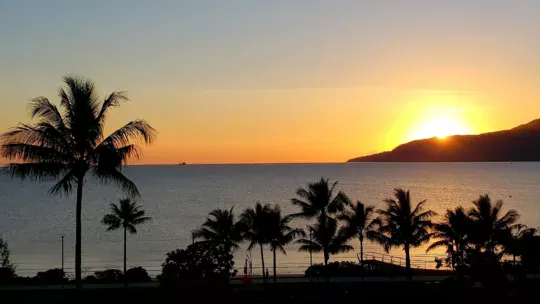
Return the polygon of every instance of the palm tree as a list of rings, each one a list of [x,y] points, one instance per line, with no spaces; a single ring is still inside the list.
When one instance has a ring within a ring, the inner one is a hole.
[[[503,202],[499,200],[493,205],[489,196],[487,195],[480,196],[479,199],[473,202],[474,206],[469,212],[469,215],[473,221],[472,238],[479,249],[484,248],[489,254],[494,255],[496,247],[501,244],[505,236],[506,231],[512,228],[512,225],[516,223],[520,215],[514,210],[509,210],[505,215],[501,216],[502,212]]]
[[[412,276],[410,260],[410,248],[418,247],[424,243],[429,241],[431,235],[429,230],[433,227],[430,218],[436,215],[432,210],[424,211],[425,200],[418,203],[413,210],[409,192],[402,189],[395,189],[394,192],[395,199],[390,198],[383,200],[387,208],[377,210],[379,217],[377,220],[377,228],[376,232],[372,234],[372,237],[383,246],[384,250],[387,252],[394,247],[403,247],[405,252],[406,260],[406,275],[408,280],[412,281]]]
[[[353,249],[347,242],[349,238],[348,237],[343,229],[338,229],[338,222],[335,218],[327,217],[329,218],[319,217],[316,224],[309,227],[313,231],[313,236],[312,240],[304,238],[297,241],[295,243],[300,244],[299,251],[312,252],[323,252],[325,266],[327,266],[330,255],[347,252]]]
[[[305,233],[302,229],[294,228],[290,227],[289,224],[292,219],[292,216],[287,216],[283,217],[279,205],[275,205],[275,206],[270,212],[269,216],[270,246],[273,253],[273,270],[274,284],[277,280],[276,269],[276,251],[278,250],[286,255],[286,251],[284,246],[290,244],[295,238],[300,237],[305,237]]]
[[[225,249],[230,252],[239,248],[239,243],[243,240],[242,231],[242,223],[235,221],[235,217],[233,212],[234,206],[230,210],[222,209],[216,209],[210,212],[209,216],[203,224],[201,228],[193,231],[192,236],[193,239],[202,238],[206,242],[217,244],[223,244]]]
[[[145,211],[141,209],[141,206],[138,206],[135,201],[131,201],[129,198],[119,199],[119,205],[113,204],[110,205],[110,214],[105,215],[102,220],[102,223],[108,226],[107,231],[112,231],[123,228],[124,238],[124,277],[127,270],[127,234],[128,230],[132,234],[137,234],[136,226],[148,222],[151,218],[145,216]]]
[[[67,87],[59,89],[60,103],[60,110],[45,97],[34,98],[29,106],[31,116],[40,120],[34,125],[20,124],[1,136],[1,156],[22,162],[9,164],[2,170],[13,178],[30,179],[39,181],[48,180],[57,180],[56,184],[49,190],[50,195],[64,193],[69,196],[76,187],[76,232],[75,269],[77,288],[81,288],[81,221],[82,199],[85,176],[89,173],[104,183],[113,182],[133,198],[139,195],[136,185],[120,172],[122,168],[131,158],[137,158],[140,154],[140,148],[131,142],[135,140],[141,140],[148,144],[152,142],[155,136],[155,131],[145,120],[137,120],[130,122],[106,137],[104,133],[105,120],[109,111],[117,107],[128,99],[125,92],[117,91],[107,95],[102,103],[100,103],[93,82],[79,77],[65,76],[63,80]]]
[[[261,203],[257,203],[255,208],[248,208],[241,214],[241,221],[244,225],[245,229],[244,234],[244,238],[250,242],[248,250],[251,250],[254,246],[259,245],[260,249],[263,280],[266,283],[263,246],[270,243],[270,222],[272,209],[269,204],[262,205]]]
[[[511,228],[507,230],[506,236],[502,242],[503,248],[503,254],[511,255],[513,258],[513,265],[516,269],[516,256],[520,256],[524,250],[525,244],[525,240],[530,237],[535,235],[537,233],[537,229],[533,228],[530,228],[523,224],[514,224]]]
[[[330,185],[328,179],[321,178],[318,182],[309,183],[307,189],[301,188],[297,189],[296,194],[301,199],[294,198],[291,200],[292,204],[301,207],[301,212],[294,215],[295,216],[310,219],[318,217],[326,217],[343,211],[346,205],[350,205],[350,201],[344,193],[340,191],[334,195],[335,189],[338,183],[337,181]]]
[[[444,222],[440,223],[434,224],[434,232],[431,236],[439,240],[434,242],[427,248],[426,253],[440,247],[445,247],[453,269],[458,269],[465,263],[465,254],[467,247],[469,234],[471,230],[471,221],[461,205],[453,210],[449,209],[446,212]]]
[[[375,206],[366,206],[358,200],[357,203],[351,206],[351,210],[347,210],[338,216],[338,218],[346,223],[344,229],[346,234],[350,237],[358,237],[360,244],[360,250],[361,264],[363,265],[364,258],[363,253],[363,243],[366,238],[370,239],[376,226],[376,222],[373,217],[375,212]]]

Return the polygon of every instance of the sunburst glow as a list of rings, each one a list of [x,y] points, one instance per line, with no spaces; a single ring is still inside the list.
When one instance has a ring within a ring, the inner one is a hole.
[[[419,139],[435,137],[442,139],[446,138],[447,136],[465,134],[469,133],[470,131],[465,124],[451,117],[443,117],[438,117],[432,118],[420,124],[412,136],[412,139]]]

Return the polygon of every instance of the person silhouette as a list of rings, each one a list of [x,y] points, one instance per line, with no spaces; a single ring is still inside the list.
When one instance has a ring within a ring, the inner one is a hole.
[[[269,277],[269,272],[267,267],[266,272],[266,274],[265,275],[267,280]]]

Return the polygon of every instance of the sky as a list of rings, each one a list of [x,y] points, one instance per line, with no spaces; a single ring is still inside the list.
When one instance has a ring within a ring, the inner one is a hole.
[[[510,128],[540,117],[540,0],[371,1],[317,0],[141,1],[133,0],[55,1],[0,0],[0,132],[21,122],[30,122],[26,109],[30,97],[45,96],[57,104],[57,91],[63,75],[70,73],[94,79],[101,96],[118,89],[127,91],[131,100],[111,115],[106,128],[109,132],[133,119],[144,118],[159,132],[157,141],[145,150],[139,164],[200,163],[246,163],[341,162],[353,157],[388,150],[413,139],[457,134],[472,134]]]

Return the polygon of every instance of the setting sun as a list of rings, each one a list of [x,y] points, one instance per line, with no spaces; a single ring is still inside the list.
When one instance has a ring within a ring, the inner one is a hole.
[[[457,120],[450,117],[436,117],[428,120],[422,123],[414,132],[412,136],[413,140],[419,139],[435,137],[442,139],[446,138],[447,136],[464,134],[468,134],[470,131],[463,123]]]

